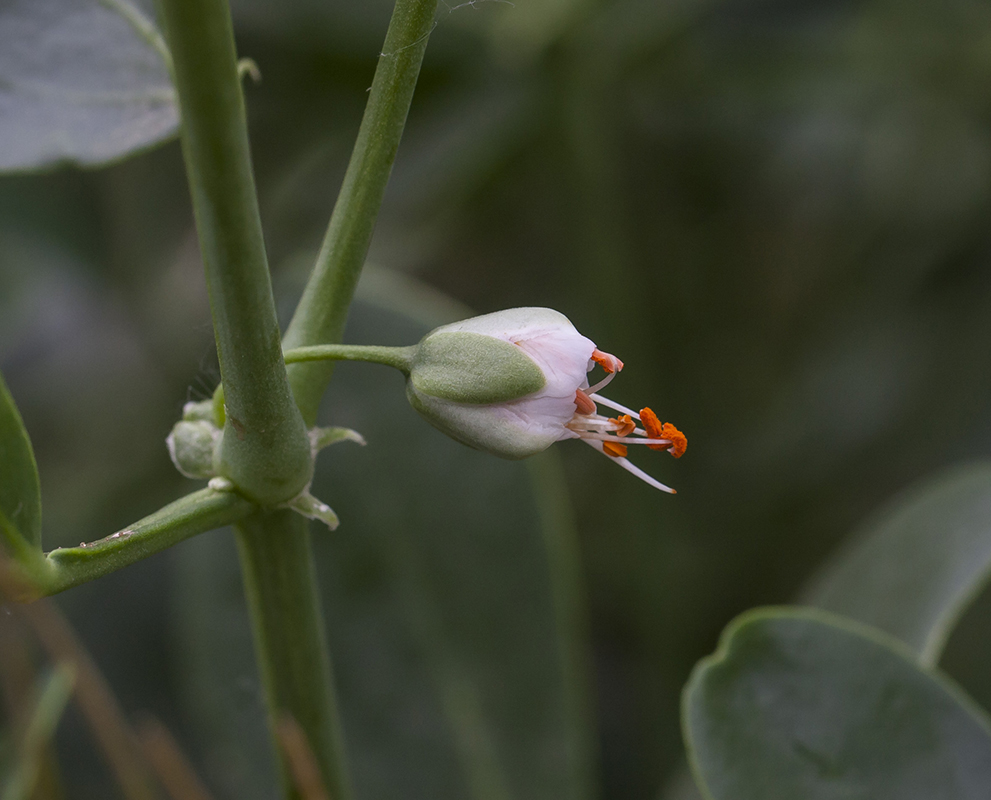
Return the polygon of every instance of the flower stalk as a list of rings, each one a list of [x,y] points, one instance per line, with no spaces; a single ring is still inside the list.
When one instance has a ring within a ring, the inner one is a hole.
[[[342,337],[349,307],[369,248],[377,216],[398,148],[438,6],[437,0],[397,0],[370,90],[368,101],[350,161],[313,272],[285,335],[283,345],[286,350],[313,345],[339,342]],[[317,408],[332,374],[332,363],[295,363],[288,369],[293,391],[308,426],[315,424]]]
[[[321,361],[357,361],[380,364],[392,367],[408,374],[412,366],[417,347],[394,347],[359,345],[328,344],[294,348],[284,352],[285,364],[297,364]]]

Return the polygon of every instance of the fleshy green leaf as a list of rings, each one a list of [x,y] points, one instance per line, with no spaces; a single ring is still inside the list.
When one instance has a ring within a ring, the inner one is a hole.
[[[41,500],[39,478],[31,443],[16,406],[3,379],[0,374],[0,529],[0,542],[5,540],[16,547],[16,540],[12,539],[18,533],[23,540],[40,550],[41,544]]]
[[[976,594],[985,586],[991,565],[991,464],[984,463],[952,468],[909,489],[851,536],[850,543],[828,564],[802,596],[805,602],[868,624],[892,634],[912,649],[925,665],[935,664],[955,623]],[[668,800],[686,800],[699,797],[686,775],[674,781],[663,796]]]
[[[230,524],[246,516],[256,509],[249,501],[230,490],[230,482],[222,478],[213,478],[207,488],[193,492],[172,502],[125,528],[99,540],[74,547],[57,548],[49,553],[46,560],[47,570],[42,579],[46,593],[56,593],[111,573],[170,547],[189,538]]]
[[[168,139],[176,133],[178,122],[176,101],[168,73],[168,51],[146,13],[131,0],[9,0],[0,6],[0,171],[38,170],[65,162],[93,166],[109,162]]]
[[[760,609],[743,615],[727,628],[716,654],[698,664],[684,692],[683,722],[690,759],[704,793],[713,800],[839,800],[846,797],[867,800],[984,800],[991,785],[991,728],[984,714],[953,684],[936,671],[920,668],[898,641],[872,629],[820,611],[797,609]]]
[[[829,564],[804,598],[805,602],[866,623],[894,635],[908,645],[925,665],[936,663],[955,622],[986,582],[991,568],[991,464],[983,463],[951,469],[908,490],[853,537],[850,544]]]
[[[526,464],[508,462],[468,449],[439,434],[406,405],[402,375],[372,364],[341,364],[322,412],[325,420],[359,429],[369,441],[366,448],[332,448],[321,455],[312,491],[340,514],[341,526],[333,535],[315,529],[313,538],[356,795],[371,800],[408,796],[447,800],[574,800],[589,797],[587,724],[574,697],[582,680],[558,610],[573,616],[567,587],[555,585],[552,549],[544,539],[540,501],[559,502],[550,489],[538,500]],[[190,543],[183,552],[184,651],[191,657],[189,701],[204,724],[212,761],[224,760],[228,794],[246,799],[272,796],[270,749],[264,731],[264,712],[253,666],[252,647],[231,541],[221,536]],[[360,304],[352,310],[349,339],[399,344],[418,340],[429,327]]]

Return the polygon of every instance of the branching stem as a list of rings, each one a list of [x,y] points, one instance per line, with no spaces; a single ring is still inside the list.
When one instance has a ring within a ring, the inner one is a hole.
[[[284,338],[283,345],[287,350],[310,345],[339,342],[342,336],[349,306],[370,244],[376,220],[401,137],[438,5],[437,0],[397,0],[370,91],[369,98],[352,155],[314,270]],[[314,424],[318,405],[332,374],[333,364],[294,364],[289,371],[293,391],[308,424]]]

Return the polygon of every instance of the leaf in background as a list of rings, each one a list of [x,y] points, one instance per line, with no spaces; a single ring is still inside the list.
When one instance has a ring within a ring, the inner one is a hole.
[[[871,625],[897,637],[928,667],[937,662],[949,635],[961,614],[985,585],[991,565],[991,465],[984,463],[952,468],[909,489],[853,535],[849,544],[824,568],[803,595],[801,601]],[[699,796],[686,773],[680,773],[662,795],[668,800],[692,800]]]
[[[812,609],[776,609],[750,611],[729,625],[715,655],[700,662],[685,689],[682,721],[693,767],[713,800],[835,800],[846,798],[877,800],[983,800],[991,783],[991,728],[985,714],[940,673],[919,668],[898,642],[870,629]]]
[[[0,374],[0,525],[4,525],[5,521],[15,528],[25,540],[40,550],[41,544],[41,499],[38,472],[30,440],[14,401]],[[2,540],[4,531],[0,531],[0,540]]]
[[[561,548],[546,543],[561,533],[542,530],[541,516],[557,526],[568,515],[540,509],[543,502],[559,502],[556,491],[537,498],[526,464],[499,460],[456,444],[424,424],[406,402],[401,375],[375,365],[341,364],[323,409],[325,422],[355,426],[370,442],[365,449],[341,443],[323,454],[313,491],[331,503],[343,522],[336,533],[314,532],[314,545],[356,794],[363,798],[428,797],[437,800],[571,800],[590,796],[589,725],[574,694],[581,691],[572,630],[562,630],[559,619],[570,615],[560,594]],[[264,713],[232,544],[228,537],[204,537],[185,548],[182,627],[189,661],[189,699],[212,743],[209,760],[223,763],[230,795],[245,798],[272,796],[270,749],[263,727]],[[417,341],[433,324],[358,304],[351,315],[348,341],[405,344]],[[406,304],[415,304],[415,293],[405,292]]]
[[[130,0],[9,0],[0,7],[0,171],[23,171],[43,169],[67,162],[87,166],[95,166],[121,158],[174,136],[178,125],[177,106],[168,73],[168,54],[164,43],[145,13]]]
[[[17,763],[7,781],[0,781],[0,797],[4,800],[28,800],[36,796],[34,792],[43,763],[73,690],[74,672],[70,665],[60,665],[44,677],[38,679],[35,704],[22,739],[18,744],[18,756]]]
[[[926,666],[935,664],[956,621],[986,582],[991,568],[991,464],[983,463],[950,469],[913,487],[867,525],[823,571],[802,601],[860,621],[892,634],[909,646]]]

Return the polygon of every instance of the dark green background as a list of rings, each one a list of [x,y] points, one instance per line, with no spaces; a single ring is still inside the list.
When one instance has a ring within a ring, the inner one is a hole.
[[[686,431],[691,446],[680,463],[652,452],[637,461],[680,492],[675,498],[654,492],[577,442],[558,445],[576,511],[589,612],[603,797],[647,800],[680,757],[677,698],[693,662],[714,648],[719,629],[742,608],[789,600],[850,528],[896,491],[940,466],[986,455],[991,441],[991,269],[991,57],[991,9],[979,1],[771,2],[519,0],[440,9],[406,134],[376,233],[370,261],[420,278],[481,312],[517,305],[551,305],[628,366],[607,394],[630,406],[648,405]],[[34,441],[43,481],[45,546],[97,539],[189,488],[173,471],[162,443],[184,400],[205,398],[218,378],[179,147],[174,143],[107,170],[0,179],[0,364]],[[291,309],[302,266],[319,243],[349,152],[391,9],[387,1],[241,0],[234,4],[239,51],[259,63],[263,81],[245,85],[263,219],[281,307]],[[181,700],[189,679],[180,631],[198,612],[185,604],[191,543],[61,598],[132,716],[147,708],[167,720],[221,793],[220,767],[203,756],[202,731]],[[979,699],[991,697],[982,648],[991,612],[983,601],[964,622],[943,664]],[[64,733],[64,770],[79,784],[72,797],[107,797],[102,769],[70,714]],[[453,474],[447,482],[464,518],[492,513]],[[250,663],[241,688],[246,717],[262,722]],[[387,502],[389,485],[366,485],[367,503]],[[374,444],[375,418],[358,426]],[[438,453],[452,446],[428,428]],[[334,388],[346,397],[351,369]]]

